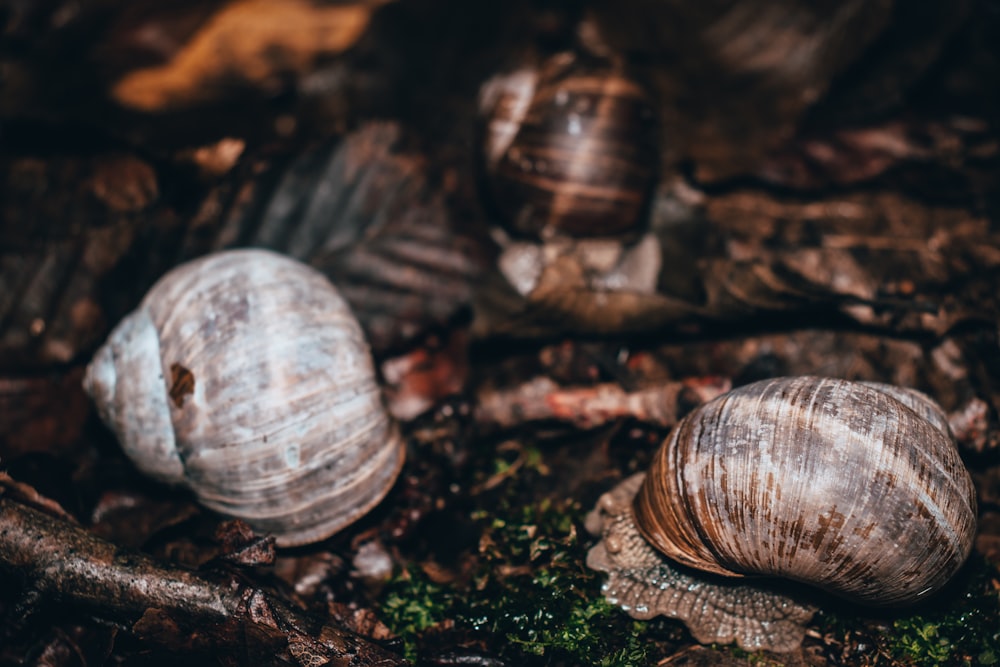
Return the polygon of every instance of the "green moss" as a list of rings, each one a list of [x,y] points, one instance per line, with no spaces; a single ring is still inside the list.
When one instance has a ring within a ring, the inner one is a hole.
[[[893,656],[904,662],[919,665],[992,665],[1000,663],[1000,599],[991,579],[996,570],[984,561],[976,559],[968,565],[970,571],[964,593],[951,603],[910,616],[896,619],[892,625],[892,630],[885,638],[886,645]]]
[[[521,464],[517,475],[511,475],[490,492],[474,496],[466,517],[478,532],[478,544],[466,558],[457,558],[456,584],[436,585],[418,564],[413,564],[387,587],[380,603],[380,616],[404,641],[408,658],[415,661],[421,648],[441,633],[458,633],[460,641],[468,638],[515,665],[595,664],[610,667],[653,663],[655,657],[669,654],[683,634],[676,623],[661,619],[639,623],[607,604],[599,593],[601,576],[584,567],[587,542],[580,534],[584,509],[574,501],[545,499],[526,503],[521,499],[542,474],[535,466]],[[978,665],[1000,664],[1000,603],[994,583],[997,569],[981,560],[970,564],[957,584],[961,593],[914,613],[872,623],[860,617],[825,612],[818,618],[823,632],[842,648],[847,660],[875,666]],[[744,656],[756,664],[774,664],[758,653]],[[494,474],[504,475],[507,470],[500,464],[493,466]],[[454,635],[444,641],[453,645]]]
[[[473,511],[472,518],[482,529],[476,567],[466,583],[449,589],[432,583],[419,567],[412,567],[389,585],[381,604],[381,617],[405,642],[409,659],[416,656],[422,633],[447,621],[454,624],[454,630],[469,633],[485,642],[502,657],[537,664],[592,664],[613,667],[646,663],[651,624],[636,622],[605,602],[600,595],[597,575],[583,566],[585,551],[578,533],[582,510],[576,503],[544,501],[518,508],[503,502],[498,509]]]
[[[418,569],[413,568],[406,571],[394,580],[382,600],[380,617],[395,633],[403,639],[405,657],[412,662],[417,659],[417,641],[423,632],[448,618],[448,614],[455,602],[455,596],[446,588],[432,582]]]
[[[899,615],[890,620],[866,625],[865,620],[825,611],[819,620],[824,633],[847,645],[867,645],[876,653],[869,656],[867,664],[893,666],[972,666],[1000,664],[1000,598],[994,585],[995,567],[974,556],[954,585],[958,590],[951,596],[939,599],[909,614]]]

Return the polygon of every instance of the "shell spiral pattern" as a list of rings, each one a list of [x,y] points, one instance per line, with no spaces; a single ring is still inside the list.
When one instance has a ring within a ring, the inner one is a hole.
[[[89,366],[85,384],[103,419],[116,434],[124,450],[140,469],[162,480],[190,487],[202,505],[226,515],[242,518],[257,529],[273,533],[281,547],[321,540],[363,515],[387,493],[402,466],[404,449],[396,427],[385,411],[364,333],[337,290],[318,272],[294,260],[263,250],[236,250],[214,254],[177,267],[154,285],[137,310],[120,323]]]
[[[878,385],[812,377],[771,379],[742,387],[700,407],[681,421],[658,452],[633,505],[637,528],[657,549],[681,564],[723,575],[764,575],[801,581],[865,604],[890,605],[916,602],[939,588],[957,571],[970,552],[975,532],[976,508],[973,484],[958,454],[944,418],[929,420],[924,414],[940,414],[940,409],[919,392]]]
[[[488,123],[484,152],[494,198],[515,234],[544,239],[554,235],[582,237],[602,237],[634,234],[642,225],[642,219],[654,182],[658,158],[650,99],[641,84],[619,68],[576,61],[564,54],[554,57],[537,73],[522,70],[486,86],[480,103]]]

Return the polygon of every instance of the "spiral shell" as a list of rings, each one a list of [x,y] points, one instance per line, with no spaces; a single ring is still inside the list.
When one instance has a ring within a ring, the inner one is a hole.
[[[607,600],[638,619],[662,615],[682,620],[700,643],[735,642],[747,650],[791,651],[800,645],[816,606],[808,586],[787,585],[781,578],[814,586],[859,603],[896,605],[920,601],[942,587],[963,563],[971,549],[975,531],[976,505],[972,482],[959,457],[944,413],[931,399],[918,391],[889,385],[805,376],[771,379],[737,388],[699,407],[682,419],[659,449],[648,472],[633,475],[602,496],[586,521],[588,531],[602,538],[588,553],[587,566],[609,574],[601,588]]]
[[[512,232],[540,239],[559,234],[588,237],[627,235],[640,226],[654,179],[657,156],[650,101],[643,86],[617,66],[604,63],[583,62],[565,53],[548,60],[539,72],[526,68],[487,82],[480,94],[480,108],[485,120],[484,150],[487,176],[493,197]]]
[[[756,575],[782,577],[807,583],[861,603],[881,605],[913,603],[939,589],[959,569],[971,550],[976,526],[976,504],[973,483],[960,458],[943,416],[930,399],[912,390],[814,377],[770,379],[739,388],[700,407],[681,421],[661,447],[632,505],[638,529],[649,542],[673,560],[698,569],[729,576]]]
[[[177,267],[158,281],[137,308],[118,325],[90,363],[84,383],[105,423],[114,431],[127,455],[148,475],[189,488],[203,505],[222,514],[243,519],[259,530],[273,533],[279,546],[292,546],[324,539],[364,514],[385,496],[402,466],[404,450],[397,428],[385,412],[365,336],[344,300],[320,273],[294,260],[263,250],[234,250],[211,255]]]

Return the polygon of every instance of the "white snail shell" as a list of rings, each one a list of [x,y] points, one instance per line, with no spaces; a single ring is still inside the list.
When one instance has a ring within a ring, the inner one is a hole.
[[[931,399],[916,391],[883,385],[807,376],[767,380],[738,388],[696,409],[680,421],[659,450],[644,480],[628,479],[629,493],[605,494],[587,525],[606,538],[587,558],[592,566],[613,573],[605,590],[645,618],[659,613],[682,618],[700,641],[738,641],[747,648],[789,648],[802,640],[785,628],[776,637],[772,626],[785,618],[778,603],[758,603],[741,581],[721,577],[776,577],[807,584],[862,604],[897,605],[918,602],[942,587],[961,566],[971,550],[976,528],[976,503],[973,483],[959,456],[945,417]],[[764,610],[765,618],[755,624],[728,616],[722,624],[717,614],[707,614],[657,585],[643,586],[638,569],[660,573],[661,560],[711,573],[723,599],[730,589],[739,592],[741,603],[715,603],[751,615]],[[651,565],[649,544],[666,557]]]
[[[323,539],[360,517],[385,496],[402,466],[405,451],[398,430],[385,411],[365,336],[345,301],[322,274],[290,258],[261,250],[234,250],[208,256],[174,268],[154,285],[137,308],[115,328],[88,368],[84,383],[104,422],[114,431],[124,450],[140,470],[166,482],[187,486],[207,508],[245,520],[257,529],[274,534],[279,546],[293,546]]]

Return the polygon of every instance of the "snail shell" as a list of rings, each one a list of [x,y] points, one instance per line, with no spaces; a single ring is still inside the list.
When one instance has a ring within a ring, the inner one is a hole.
[[[189,488],[207,508],[245,520],[257,529],[275,534],[278,546],[291,546],[321,540],[363,515],[388,492],[401,467],[405,451],[397,429],[385,411],[364,334],[344,300],[322,274],[294,260],[264,250],[236,250],[214,254],[182,265],[160,278],[138,307],[115,328],[88,368],[84,383],[104,422],[114,431],[127,455],[148,475]]]
[[[654,180],[657,151],[653,133],[651,104],[643,86],[616,65],[578,60],[570,54],[561,54],[548,60],[540,71],[525,69],[487,81],[480,94],[480,110],[485,120],[484,152],[487,176],[494,199],[512,231],[535,239],[560,234],[571,236],[614,236],[630,233],[640,226]]]
[[[738,388],[700,407],[681,420],[658,451],[647,474],[624,512],[644,539],[634,545],[638,555],[651,545],[671,562],[723,577],[765,576],[802,582],[856,602],[875,605],[898,605],[918,602],[942,587],[964,562],[973,544],[976,522],[976,503],[972,481],[963,464],[940,408],[919,392],[890,386],[808,376],[772,379]],[[664,597],[658,588],[629,587],[628,596],[646,608],[646,616],[661,613],[682,617],[701,641],[732,641],[734,634],[715,639],[706,619],[686,618],[674,608],[653,611]],[[601,569],[630,570],[631,557],[621,539],[591,556]],[[745,647],[774,647],[772,642],[753,633],[770,633],[766,621],[734,635]],[[599,502],[597,514],[621,517],[621,496]],[[590,526],[602,530],[610,524],[599,516],[589,518]],[[782,649],[796,643],[785,636],[776,640]],[[768,605],[747,604],[748,614]],[[614,575],[635,582],[635,575]]]

